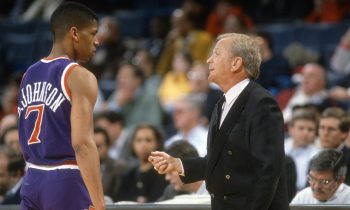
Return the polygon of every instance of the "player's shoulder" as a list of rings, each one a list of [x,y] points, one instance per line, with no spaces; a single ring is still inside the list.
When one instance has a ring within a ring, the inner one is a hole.
[[[74,76],[72,77],[77,77],[79,79],[83,79],[81,80],[88,79],[96,80],[96,78],[94,74],[86,68],[78,64],[78,65],[73,66],[72,73],[70,73]]]
[[[70,88],[74,87],[87,88],[89,89],[94,87],[97,86],[97,80],[94,74],[90,71],[84,67],[80,65],[77,65],[73,67],[72,66],[72,70],[68,78],[68,84]]]

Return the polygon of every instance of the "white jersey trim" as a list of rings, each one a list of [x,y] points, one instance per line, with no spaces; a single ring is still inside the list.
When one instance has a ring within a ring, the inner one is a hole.
[[[68,89],[67,91],[65,84],[66,75],[68,71],[70,68],[71,67],[74,65],[78,65],[77,63],[73,62],[66,66],[62,74],[61,79],[61,89],[62,89],[65,96],[68,100],[70,103],[71,101],[71,99],[68,93]]]
[[[49,63],[55,61],[59,59],[70,59],[68,58],[63,56],[59,56],[61,57],[57,57],[52,59],[44,59],[46,58],[41,59],[41,62],[45,63]]]
[[[26,167],[28,168],[32,168],[42,170],[48,171],[60,169],[74,169],[79,170],[79,166],[75,165],[68,165],[70,164],[66,165],[53,166],[43,165],[37,165],[27,162],[26,163]]]

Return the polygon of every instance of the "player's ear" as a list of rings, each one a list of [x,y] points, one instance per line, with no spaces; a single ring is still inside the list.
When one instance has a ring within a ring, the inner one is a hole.
[[[77,28],[75,27],[71,27],[69,31],[71,37],[77,42],[79,41],[79,37],[78,36],[79,32]]]

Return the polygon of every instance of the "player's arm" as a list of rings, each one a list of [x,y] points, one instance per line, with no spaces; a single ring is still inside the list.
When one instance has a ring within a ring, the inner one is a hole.
[[[96,210],[104,210],[104,198],[100,175],[100,166],[98,153],[93,137],[93,110],[97,95],[98,88],[96,78],[92,73],[80,66],[76,66],[69,75],[67,82],[71,93],[71,102],[72,106],[71,113],[71,127],[72,143],[75,153],[77,162],[82,176]]]

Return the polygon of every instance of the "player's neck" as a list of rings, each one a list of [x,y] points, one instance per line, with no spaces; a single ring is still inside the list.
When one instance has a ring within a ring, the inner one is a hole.
[[[60,57],[64,57],[71,58],[67,52],[64,47],[59,44],[55,43],[57,44],[54,44],[49,55],[48,54],[47,59],[55,58]]]

